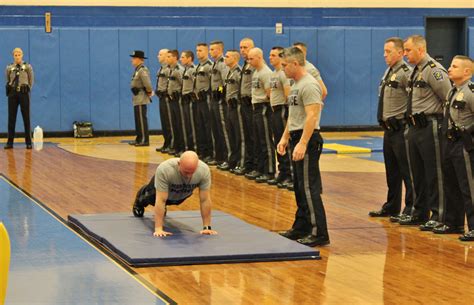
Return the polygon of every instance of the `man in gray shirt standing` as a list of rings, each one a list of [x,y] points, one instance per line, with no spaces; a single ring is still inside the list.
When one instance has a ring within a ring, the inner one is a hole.
[[[289,115],[287,125],[277,148],[279,154],[285,155],[289,143],[293,162],[293,169],[295,196],[298,208],[295,216],[295,220],[291,229],[280,234],[285,237],[309,246],[321,246],[330,244],[325,212],[321,196],[322,186],[319,164],[319,160],[323,147],[323,140],[319,131],[319,126],[323,105],[320,85],[304,70],[305,62],[303,52],[295,46],[284,50],[282,66],[287,77],[295,80],[288,99],[289,107]]]
[[[407,101],[408,95],[406,89],[411,72],[411,70],[403,60],[403,40],[398,37],[393,37],[386,40],[384,46],[384,56],[388,67],[383,76],[379,89],[379,102],[377,116],[379,123],[384,130],[383,150],[386,173],[386,178],[388,189],[387,200],[380,210],[368,212],[370,217],[385,217],[392,216],[391,221],[397,221],[401,217],[405,217],[411,214],[414,198],[409,170],[407,149],[405,135],[408,126],[404,115],[406,111]],[[405,188],[405,207],[401,215],[399,215],[401,210],[402,192],[402,181],[404,182]]]
[[[137,137],[136,135],[136,140],[130,143],[131,145],[140,146],[149,146],[149,136],[147,118],[147,106],[151,101],[151,97],[153,93],[153,90],[150,78],[150,74],[148,68],[144,64],[145,55],[143,51],[137,50],[132,54],[130,55],[132,63],[135,69],[131,82],[131,90],[133,95],[132,100],[134,107],[135,126]]]
[[[448,92],[452,87],[446,71],[442,66],[427,54],[426,47],[426,40],[422,36],[414,35],[407,38],[404,44],[405,55],[409,63],[415,66],[410,77],[410,83],[408,87],[409,93],[406,116],[409,124],[408,137],[410,167],[413,179],[414,189],[416,196],[412,215],[405,218],[400,219],[399,224],[404,225],[421,225],[420,230],[431,231],[443,221],[445,208],[442,167],[441,163],[442,157],[442,139],[440,131],[443,119],[443,106]],[[430,208],[432,213],[430,218]]]
[[[306,59],[307,57],[307,46],[305,43],[301,42],[296,42],[292,45],[298,48],[304,53],[305,59],[305,67],[306,71],[316,79],[320,86],[322,90],[322,97],[323,101],[326,98],[327,94],[327,89],[322,78],[319,70],[310,62]]]
[[[272,72],[263,59],[263,51],[259,48],[254,48],[249,51],[248,60],[249,64],[255,68],[252,78],[252,101],[254,118],[254,122],[256,129],[256,144],[258,160],[257,165],[256,172],[247,174],[246,178],[253,179],[258,183],[263,183],[274,178],[275,170],[275,161],[273,135],[271,128],[272,112],[270,101],[270,81]]]
[[[159,105],[160,117],[164,140],[163,146],[155,150],[163,153],[167,153],[173,148],[172,141],[171,118],[171,111],[168,104],[167,95],[169,68],[167,61],[168,49],[161,49],[158,54],[157,58],[161,66],[157,74],[157,80],[155,93],[159,100]]]

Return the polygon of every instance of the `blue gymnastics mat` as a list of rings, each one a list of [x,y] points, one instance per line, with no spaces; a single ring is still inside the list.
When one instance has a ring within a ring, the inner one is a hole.
[[[176,211],[168,213],[165,219],[165,229],[174,234],[165,238],[153,237],[154,225],[153,214],[147,214],[142,218],[137,218],[129,213],[113,213],[103,214],[69,215],[68,220],[70,225],[78,229],[89,238],[110,250],[114,256],[118,257],[130,265],[136,267],[168,265],[206,264],[298,260],[320,259],[319,251],[283,237],[277,234],[247,223],[231,215],[218,211],[213,211],[212,226],[220,234],[211,236],[198,234],[202,227],[202,220],[199,211]]]

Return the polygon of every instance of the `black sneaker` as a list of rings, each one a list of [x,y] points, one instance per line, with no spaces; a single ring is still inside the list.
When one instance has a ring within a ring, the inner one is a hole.
[[[328,237],[324,236],[319,236],[311,235],[311,234],[297,240],[298,243],[311,247],[318,246],[322,246],[330,244],[330,241]]]
[[[292,240],[296,240],[302,238],[307,234],[293,229],[289,229],[289,230],[282,232],[281,232],[278,234],[284,237]]]

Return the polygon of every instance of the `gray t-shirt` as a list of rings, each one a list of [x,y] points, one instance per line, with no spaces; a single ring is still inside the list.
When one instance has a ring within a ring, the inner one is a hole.
[[[322,80],[320,72],[312,63],[307,60],[305,62],[305,70],[317,80],[319,81]]]
[[[290,86],[290,82],[287,78],[283,70],[281,68],[280,70],[276,70],[272,72],[272,74],[270,84],[271,91],[270,98],[270,102],[272,106],[281,105],[285,104],[286,102],[286,98],[284,93],[284,89],[286,86]]]
[[[383,120],[393,117],[399,119],[403,118],[407,108],[407,103],[408,95],[406,89],[408,85],[408,81],[411,74],[411,69],[402,59],[392,67],[387,68],[386,72],[385,72],[379,87],[379,94],[382,87],[384,85],[383,106]]]
[[[289,97],[288,98],[289,109],[288,126],[289,131],[303,130],[306,118],[305,106],[313,104],[319,104],[323,105],[322,98],[322,91],[320,86],[311,75],[307,74],[292,85]],[[319,129],[320,117],[315,124],[314,129]]]
[[[197,170],[192,176],[190,180],[182,176],[179,170],[179,158],[172,158],[161,163],[156,170],[155,179],[155,187],[157,192],[168,192],[168,197],[167,204],[177,203],[191,196],[195,188],[199,188],[201,190],[206,190],[210,189],[211,183],[211,176],[209,168],[204,162],[199,161]]]
[[[266,90],[270,88],[270,81],[272,72],[268,66],[264,65],[260,70],[255,70],[252,77],[252,104],[260,103],[269,102],[269,100],[266,94]]]

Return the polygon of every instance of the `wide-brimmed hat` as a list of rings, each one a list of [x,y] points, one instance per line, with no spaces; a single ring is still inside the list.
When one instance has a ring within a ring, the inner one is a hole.
[[[138,58],[147,59],[147,57],[145,57],[145,55],[144,51],[139,50],[135,50],[130,56],[130,57],[134,57]]]

